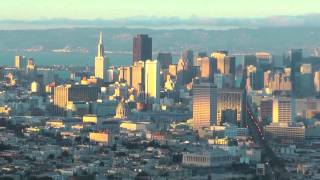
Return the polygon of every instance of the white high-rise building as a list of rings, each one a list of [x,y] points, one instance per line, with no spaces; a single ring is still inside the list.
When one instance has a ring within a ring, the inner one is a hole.
[[[273,113],[272,123],[291,123],[292,121],[292,105],[291,98],[285,97],[278,97],[273,100],[273,109],[272,113]]]
[[[95,77],[100,79],[104,79],[106,78],[106,74],[105,69],[108,69],[107,64],[108,63],[105,63],[104,51],[104,47],[102,37],[102,33],[100,33],[99,41],[98,46],[97,56],[95,58]]]
[[[217,120],[217,86],[210,82],[204,81],[199,80],[201,79],[197,79],[193,81],[193,128],[194,130],[198,130],[202,128],[208,128],[211,126],[216,124]]]
[[[150,100],[159,101],[160,95],[160,65],[158,61],[156,60],[147,60],[145,63],[145,88],[146,98]]]

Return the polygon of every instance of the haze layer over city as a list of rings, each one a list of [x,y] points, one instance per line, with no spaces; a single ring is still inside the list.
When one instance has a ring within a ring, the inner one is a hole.
[[[100,180],[109,179],[162,180],[175,179],[246,180],[319,179],[320,173],[320,0],[281,0],[226,0],[222,1],[202,0],[173,1],[169,0],[80,0],[45,0],[3,0],[0,4],[0,180]]]

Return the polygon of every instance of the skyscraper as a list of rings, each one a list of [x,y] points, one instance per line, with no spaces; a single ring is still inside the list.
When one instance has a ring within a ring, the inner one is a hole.
[[[243,60],[244,68],[245,68],[250,65],[257,66],[257,58],[256,56],[251,54],[252,55],[245,55],[243,56]]]
[[[54,88],[54,113],[58,115],[64,115],[66,110],[66,108],[68,101],[68,89],[72,86],[70,85],[62,85]]]
[[[314,96],[314,88],[313,83],[314,85],[314,80],[312,72],[312,68],[311,64],[301,64],[300,69],[300,73],[294,77],[296,78],[295,80],[297,84],[296,85],[296,92],[295,92],[297,97],[309,97]]]
[[[292,88],[292,84],[289,77],[290,73],[283,70],[278,70],[270,71],[271,70],[264,72],[264,88],[268,90],[271,93],[276,94],[287,93],[291,92]]]
[[[292,84],[292,90],[295,95],[297,84],[296,79],[296,75],[299,73],[300,69],[300,64],[302,60],[302,49],[291,49],[289,52],[289,58],[291,69],[291,77],[290,77]]]
[[[161,68],[166,69],[168,68],[171,63],[172,65],[172,57],[171,53],[167,53],[159,52],[158,55],[157,60],[159,61],[160,65]]]
[[[292,107],[291,98],[285,97],[278,97],[273,100],[272,117],[272,123],[291,123],[292,121]]]
[[[149,59],[152,59],[152,38],[145,34],[138,34],[133,40],[133,62],[143,60],[141,61],[145,61]]]
[[[144,87],[144,62],[142,61],[137,61],[135,62],[134,63],[132,69],[132,87],[137,91],[138,91],[143,89],[140,89]]]
[[[203,78],[209,79],[212,83],[214,80],[214,74],[217,70],[217,64],[216,59],[215,59],[211,57],[202,57],[204,58],[200,58],[198,62],[199,62],[200,66],[201,76]]]
[[[145,91],[147,99],[151,100],[158,101],[160,97],[160,66],[159,61],[155,60],[147,60],[145,63]]]
[[[26,68],[27,64],[27,60],[25,56],[15,56],[15,67],[18,69]]]
[[[181,60],[182,59],[187,62],[187,63],[190,68],[193,64],[193,57],[194,59],[193,51],[191,49],[187,49],[183,51],[181,56]]]
[[[229,120],[235,122],[239,125],[245,124],[244,123],[242,118],[243,104],[243,91],[240,89],[219,89],[218,94],[217,113],[217,123],[221,125],[222,124],[225,122],[222,122],[222,115],[224,111],[233,110],[237,113],[236,114],[235,120]]]
[[[98,46],[97,56],[95,58],[95,77],[101,79],[105,79],[106,76],[105,69],[107,69],[107,66],[105,66],[106,64],[105,65],[104,49],[102,37],[102,33],[100,33],[99,41]]]
[[[250,65],[248,66],[247,67],[247,80],[246,84],[247,90],[261,90],[264,86],[264,74],[262,70],[262,69],[255,67],[257,66]]]
[[[119,78],[118,78],[120,82],[124,82],[122,81],[126,82],[127,85],[131,87],[132,85],[132,67],[128,67],[130,66],[126,67],[120,67],[119,70]]]
[[[199,79],[195,79],[193,82],[193,128],[194,130],[198,130],[202,128],[207,128],[211,126],[211,125],[215,125],[217,121],[217,87],[212,83]]]
[[[188,61],[182,58],[180,58],[177,65],[177,81],[178,85],[184,85],[190,83],[192,80],[193,73],[192,71],[192,67],[188,62]]]
[[[231,56],[228,56],[228,53],[224,51],[218,51],[220,52],[215,52],[211,54],[211,58],[212,57],[216,59],[217,59],[217,71],[222,74],[231,74],[235,75],[235,57]]]
[[[96,101],[98,98],[99,88],[95,86],[77,85],[63,84],[65,85],[58,86],[54,88],[54,112],[59,115],[64,115],[66,111],[67,106],[69,102],[89,102]]]
[[[106,69],[105,68],[104,82],[114,82],[118,80],[118,76],[117,71],[113,66],[112,68]]]
[[[261,100],[260,107],[260,111],[261,117],[264,122],[271,122],[272,118],[273,101],[274,100],[270,97],[265,97]]]
[[[272,54],[271,54],[267,52],[257,52],[255,56],[256,56],[257,61],[261,69],[262,68],[268,68],[270,64],[271,64],[273,60],[272,59]]]
[[[35,70],[35,66],[33,58],[28,58],[26,66],[28,72],[29,71]]]

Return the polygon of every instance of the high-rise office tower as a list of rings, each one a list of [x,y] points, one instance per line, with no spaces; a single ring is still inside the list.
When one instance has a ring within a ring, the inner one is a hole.
[[[216,59],[217,59],[217,71],[222,74],[231,74],[235,75],[235,57],[231,56],[228,56],[228,53],[224,51],[218,51],[220,52],[215,52],[211,54],[211,58],[212,57]]]
[[[119,78],[118,78],[120,82],[126,82],[127,85],[131,87],[132,85],[132,67],[120,67],[119,70]]]
[[[256,55],[255,55],[258,62],[260,66],[262,66],[267,65],[272,63],[272,54],[271,54],[267,52],[257,52]]]
[[[138,61],[134,62],[134,63],[132,67],[132,86],[136,91],[140,89],[140,90],[144,88],[144,62],[142,61]]]
[[[182,52],[181,59],[185,60],[189,67],[191,67],[193,64],[193,57],[194,59],[193,51],[189,49],[185,50]]]
[[[272,63],[274,67],[279,67],[277,68],[284,67],[285,65],[285,55],[281,54],[283,55],[272,55],[272,62],[274,63]]]
[[[235,79],[233,75],[231,74],[221,74],[215,73],[214,76],[214,82],[217,86],[219,88],[234,88],[235,84]]]
[[[198,65],[200,65],[201,78],[205,78],[210,80],[208,81],[214,82],[214,73],[218,72],[217,71],[217,63],[216,59],[215,59],[211,57],[205,57],[198,59]]]
[[[186,59],[180,58],[182,59],[179,59],[177,66],[177,81],[178,85],[184,85],[191,82],[192,80],[192,75],[191,68],[188,63]]]
[[[224,67],[224,74],[231,74],[235,75],[236,71],[235,64],[235,57],[233,56],[228,56],[225,58]]]
[[[276,97],[278,98],[274,98],[273,102],[272,115],[272,123],[291,123],[292,121],[292,107],[291,98],[285,97]]]
[[[290,77],[292,84],[292,90],[294,94],[295,94],[297,86],[296,77],[300,70],[299,68],[302,60],[302,49],[291,49],[289,52],[289,58],[291,70],[291,77]]]
[[[102,37],[102,33],[100,33],[99,41],[98,46],[97,56],[95,58],[95,77],[101,79],[105,79],[106,73],[105,74],[105,69],[109,68],[104,66],[106,65],[105,62],[104,51],[104,47]]]
[[[252,55],[245,55],[243,56],[243,60],[244,68],[245,68],[250,65],[257,66],[257,58],[256,56],[251,54]]]
[[[271,122],[272,118],[273,101],[273,99],[269,97],[264,97],[266,98],[261,99],[260,106],[260,112],[262,120],[266,122]]]
[[[275,72],[273,76],[273,78],[271,82],[270,86],[273,92],[280,91],[291,91],[292,89],[292,84],[289,77],[286,77],[284,73],[280,72]]]
[[[246,84],[247,90],[261,90],[264,86],[263,81],[264,83],[264,75],[263,71],[255,66],[251,65],[250,65],[248,66],[247,67],[247,80]]]
[[[63,84],[65,85],[58,86],[54,88],[54,112],[59,115],[64,115],[66,111],[67,106],[69,102],[92,102],[98,100],[99,88],[95,86],[77,85]]]
[[[133,62],[140,61],[140,60],[145,61],[149,59],[152,59],[152,38],[145,34],[138,34],[137,36],[133,38]]]
[[[147,60],[145,63],[145,88],[146,98],[149,100],[153,100],[157,102],[159,100],[160,96],[160,65],[158,61],[156,60]]]
[[[198,130],[202,128],[207,128],[211,126],[211,125],[215,125],[217,121],[217,87],[212,83],[199,79],[195,79],[193,82],[193,128],[194,130]]]
[[[313,77],[311,64],[301,64],[300,69],[300,74],[296,75],[296,87],[298,87],[296,90],[296,96],[299,97],[309,97],[314,96],[314,88],[313,83],[314,85],[314,79]]]
[[[240,89],[219,89],[218,91],[217,116],[217,123],[220,125],[224,123],[223,121],[222,123],[222,113],[227,110],[233,110],[237,113],[236,114],[235,120],[231,120],[228,122],[232,121],[236,122],[239,125],[243,125],[244,123],[242,118],[243,104],[243,91]]]
[[[26,67],[29,72],[35,70],[36,68],[35,69],[34,59],[32,58],[28,58]]]
[[[103,81],[108,82],[113,82],[118,81],[119,74],[118,73],[118,69],[114,67],[111,67],[105,70],[105,80]]]
[[[71,85],[62,85],[54,88],[54,110],[55,114],[59,115],[63,115],[65,113],[68,101],[68,90]]]
[[[273,75],[271,70],[267,70],[269,71],[265,71],[264,74],[264,88],[270,88],[271,79]]]
[[[289,77],[290,73],[282,70],[278,70],[272,71],[269,70],[269,71],[264,72],[264,88],[269,92],[275,94],[287,93],[291,92],[292,88],[292,84]]]
[[[25,56],[15,56],[15,67],[18,69],[26,68],[27,64],[27,60]]]
[[[160,67],[164,69],[168,69],[169,65],[172,64],[172,57],[171,53],[167,53],[159,52],[158,55],[157,60],[159,61],[160,65]]]
[[[68,97],[68,101],[77,101],[92,102],[97,100],[98,99],[99,89],[97,86],[79,85],[73,85],[71,86],[70,86],[68,90],[69,90]]]

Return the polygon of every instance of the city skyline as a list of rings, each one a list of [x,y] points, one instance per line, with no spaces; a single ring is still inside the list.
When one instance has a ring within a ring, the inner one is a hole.
[[[191,179],[225,180],[238,179],[257,180],[320,179],[320,25],[320,14],[305,15],[316,12],[320,4],[314,0],[306,2],[284,0],[280,2],[275,1],[237,0],[213,1],[206,0],[175,2],[167,0],[128,0],[108,2],[100,0],[84,1],[19,0],[12,2],[6,1],[0,14],[0,180],[74,180],[133,179],[137,180],[158,179]],[[204,29],[216,25],[225,27],[220,29]],[[6,16],[23,20],[5,20]]]

